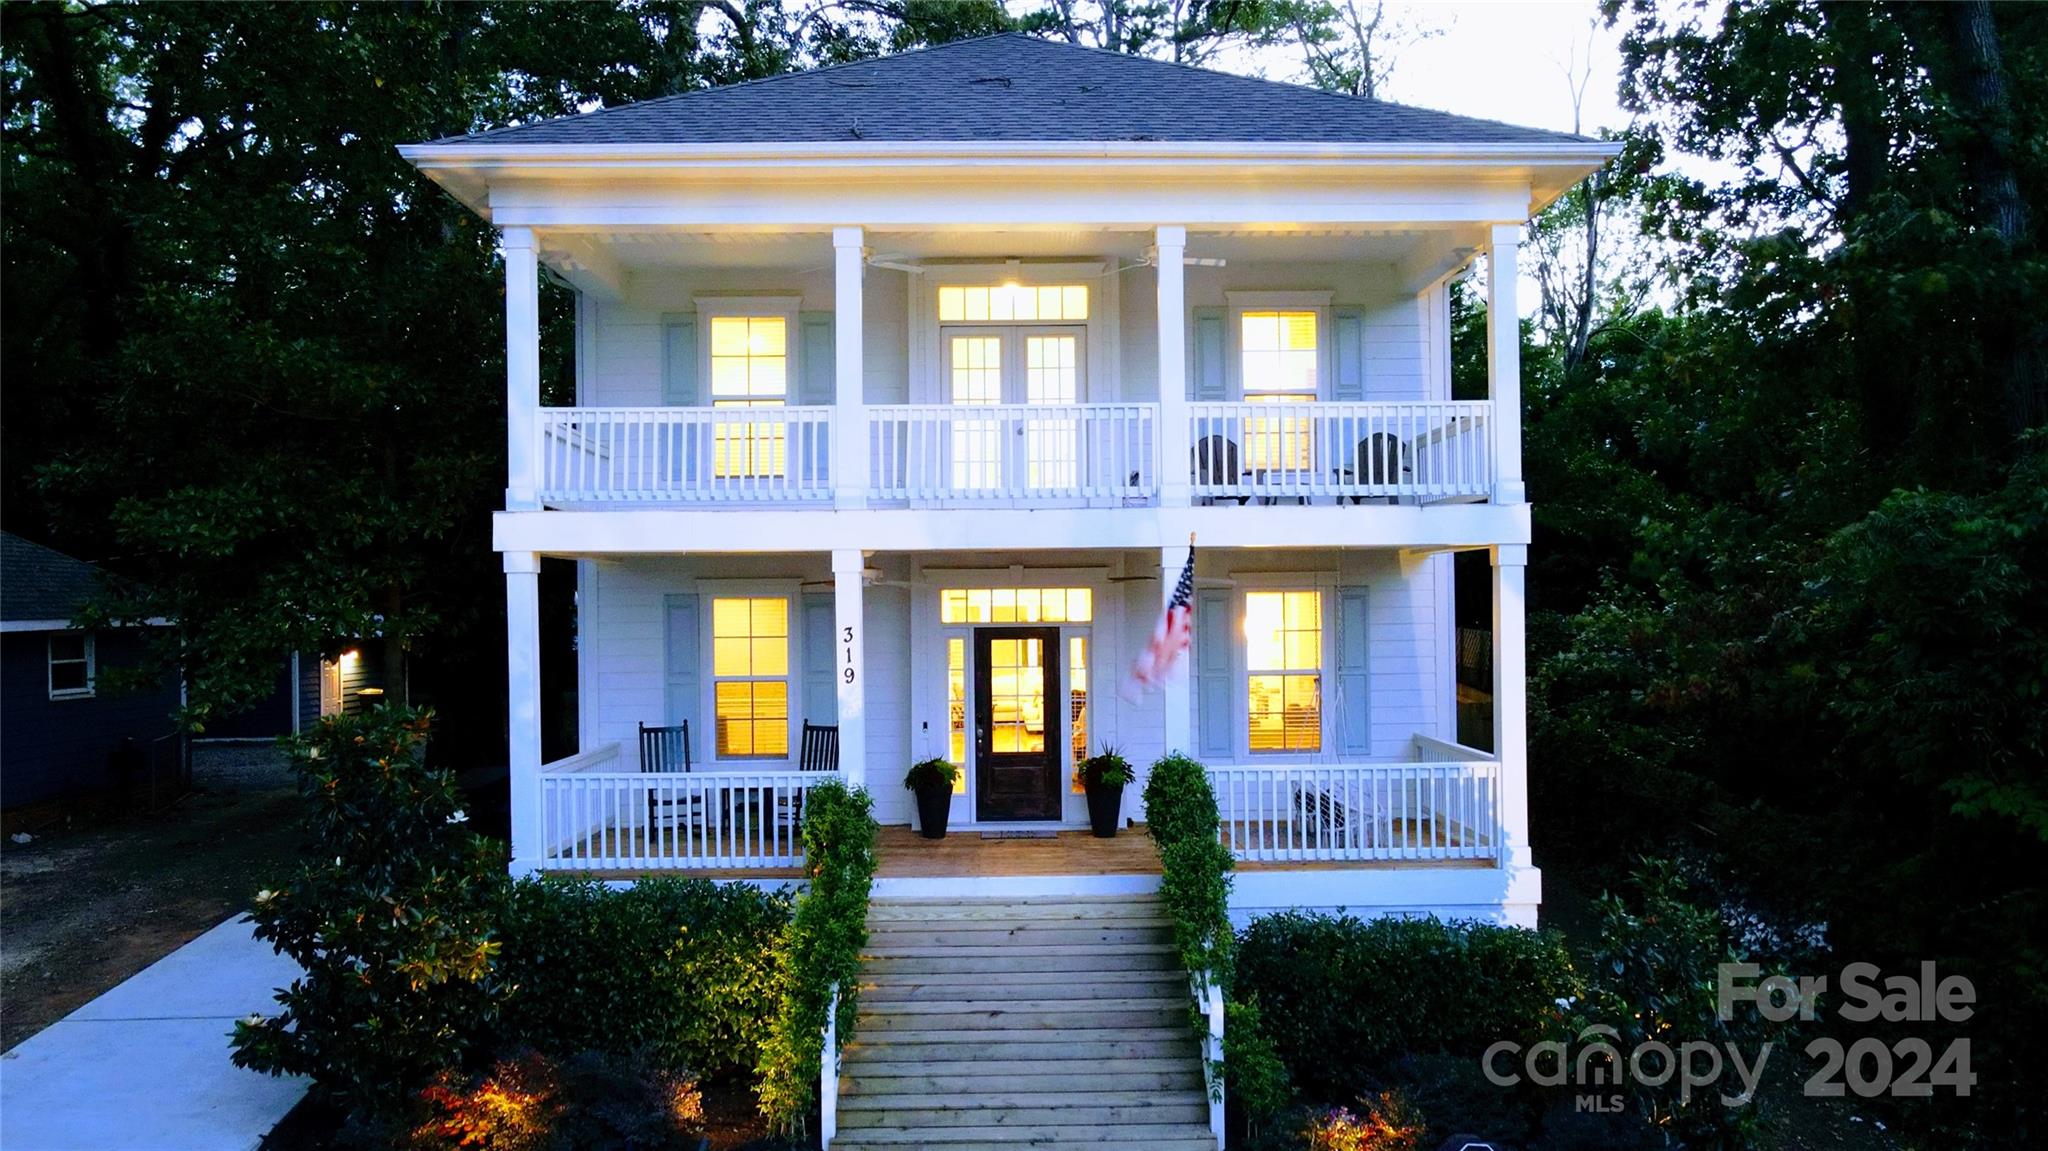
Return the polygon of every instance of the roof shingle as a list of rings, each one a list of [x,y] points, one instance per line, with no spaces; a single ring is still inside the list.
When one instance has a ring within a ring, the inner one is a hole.
[[[439,141],[443,144],[539,145],[742,144],[814,142],[1087,142],[1132,141],[1270,143],[1531,144],[1588,142],[1584,138],[1098,50],[1013,33],[967,40],[873,60],[698,91]]]
[[[7,532],[0,532],[0,621],[69,620],[102,589],[104,574],[95,566]]]

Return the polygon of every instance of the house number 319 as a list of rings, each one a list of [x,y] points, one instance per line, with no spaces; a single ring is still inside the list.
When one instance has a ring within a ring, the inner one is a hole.
[[[843,660],[841,675],[843,682],[850,684],[856,681],[857,673],[854,663],[854,650],[852,646],[856,630],[850,626],[842,628]]]

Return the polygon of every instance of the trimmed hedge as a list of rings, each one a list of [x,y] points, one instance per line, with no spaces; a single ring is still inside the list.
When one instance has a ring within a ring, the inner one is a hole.
[[[1162,864],[1161,901],[1172,922],[1180,960],[1190,975],[1206,974],[1227,990],[1230,986],[1234,937],[1227,911],[1233,857],[1218,840],[1220,824],[1217,803],[1201,763],[1175,752],[1154,763],[1144,791],[1148,831],[1157,846]]]
[[[794,914],[776,947],[781,959],[775,1012],[759,1059],[758,1099],[772,1129],[781,1134],[800,1134],[816,1096],[823,1059],[823,1035],[835,985],[839,993],[837,1021],[840,1044],[852,1039],[858,1004],[860,953],[867,943],[866,916],[876,860],[876,826],[866,790],[848,790],[835,781],[809,791],[804,800],[802,825],[808,883],[796,901]]]
[[[1291,912],[1256,919],[1239,939],[1236,992],[1258,1001],[1265,1029],[1302,1092],[1311,1099],[1347,1100],[1395,1075],[1400,1059],[1434,1052],[1475,1059],[1499,1039],[1534,1043],[1558,1014],[1557,1001],[1583,991],[1561,939],[1553,934],[1477,923],[1385,918],[1372,920]]]
[[[623,1056],[644,1052],[664,1064],[710,1074],[752,1071],[775,1011],[779,969],[778,942],[791,917],[791,897],[744,884],[719,885],[697,878],[647,878],[628,888],[612,889],[597,881],[552,878],[521,881],[514,887],[502,921],[498,974],[505,989],[498,1048],[529,1047],[554,1054],[594,1051]]]

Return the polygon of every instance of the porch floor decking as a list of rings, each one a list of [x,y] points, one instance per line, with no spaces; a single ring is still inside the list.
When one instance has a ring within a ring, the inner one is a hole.
[[[983,838],[979,829],[952,830],[943,840],[926,840],[910,826],[888,825],[878,829],[876,878],[980,878],[1066,876],[1155,875],[1161,871],[1155,846],[1143,825],[1125,828],[1113,839],[1098,839],[1085,830],[1062,830],[1050,838]],[[1369,860],[1238,860],[1236,871],[1395,870],[1442,868],[1484,869],[1495,865],[1490,859],[1421,858]],[[801,880],[804,873],[797,867],[653,868],[562,870],[554,873],[604,880],[614,880],[693,875],[722,880]],[[1449,847],[1465,840],[1458,832],[1425,837],[1411,826],[1411,841]]]

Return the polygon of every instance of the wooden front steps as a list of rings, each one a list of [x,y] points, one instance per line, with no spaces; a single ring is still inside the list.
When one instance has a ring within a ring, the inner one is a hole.
[[[1189,986],[1172,949],[1170,925],[1153,895],[1027,899],[877,899],[871,905],[857,1038],[843,1049],[835,1151],[925,1147],[948,1151],[992,1151],[1077,1146],[1109,1151],[1215,1151],[1199,1048],[1189,1026]]]

